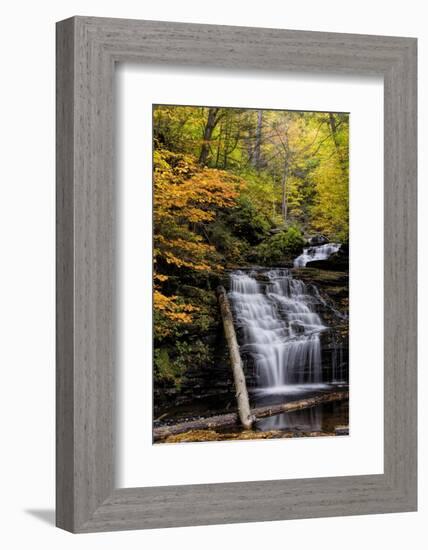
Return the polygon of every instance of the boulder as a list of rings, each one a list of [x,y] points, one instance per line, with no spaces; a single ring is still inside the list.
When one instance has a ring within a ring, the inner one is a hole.
[[[322,260],[307,261],[306,267],[310,268],[323,269],[331,271],[349,271],[349,256],[347,247],[341,247],[337,252],[331,255],[328,259]]]
[[[321,234],[309,238],[308,242],[309,246],[321,246],[319,245],[327,244],[329,241],[329,239],[323,235]]]

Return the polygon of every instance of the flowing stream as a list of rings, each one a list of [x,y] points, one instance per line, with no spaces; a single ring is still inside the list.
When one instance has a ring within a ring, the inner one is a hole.
[[[307,264],[309,262],[328,259],[330,255],[337,252],[340,248],[342,244],[332,243],[328,243],[318,246],[313,246],[304,248],[303,253],[294,260],[294,267],[305,267]]]

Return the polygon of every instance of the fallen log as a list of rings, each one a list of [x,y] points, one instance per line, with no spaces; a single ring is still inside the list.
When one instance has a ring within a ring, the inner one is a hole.
[[[226,339],[229,351],[230,360],[232,368],[235,386],[238,411],[239,418],[242,424],[245,429],[251,429],[253,418],[251,414],[245,376],[236,336],[231,309],[224,286],[217,287],[217,295]]]
[[[153,441],[161,441],[171,435],[175,435],[193,430],[212,430],[236,427],[239,423],[239,417],[237,413],[228,413],[226,414],[218,415],[180,423],[173,425],[154,428],[153,433]],[[251,416],[255,418],[263,418],[283,413],[296,411],[313,407],[323,403],[345,400],[349,398],[349,391],[339,391],[319,395],[312,397],[291,402],[268,406],[254,408],[250,410]]]
[[[334,392],[323,394],[308,398],[281,404],[255,408],[252,410],[252,414],[257,418],[262,418],[287,412],[292,412],[297,410],[306,409],[326,402],[339,401],[349,398],[349,391],[337,391],[339,392]]]

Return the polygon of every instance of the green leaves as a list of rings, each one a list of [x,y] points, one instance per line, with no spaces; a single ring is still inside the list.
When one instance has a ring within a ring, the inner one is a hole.
[[[279,263],[290,262],[294,257],[300,253],[305,243],[305,240],[299,228],[292,226],[287,229],[271,236],[253,249],[252,256],[253,261],[265,266],[272,266]]]

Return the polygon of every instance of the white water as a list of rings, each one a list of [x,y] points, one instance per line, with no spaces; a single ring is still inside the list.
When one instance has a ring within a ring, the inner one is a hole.
[[[306,248],[304,248],[303,253],[294,260],[294,267],[305,267],[308,262],[319,260],[323,260],[328,259],[330,255],[337,252],[340,248],[341,244],[332,243],[328,243],[318,246],[313,246]]]
[[[239,335],[241,353],[250,355],[256,367],[259,378],[259,391],[270,394],[279,393],[288,393],[301,390],[299,386],[319,388],[322,380],[320,333],[326,328],[315,310],[318,300],[316,295],[311,294],[303,282],[293,278],[288,269],[272,269],[265,271],[250,272],[236,271],[230,275],[231,290],[229,294]]]

